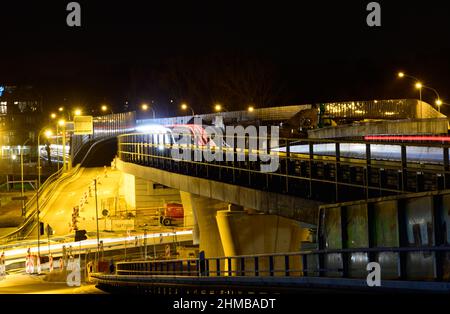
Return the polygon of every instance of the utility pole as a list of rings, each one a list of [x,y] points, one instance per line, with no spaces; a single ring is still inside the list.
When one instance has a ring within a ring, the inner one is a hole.
[[[97,256],[99,256],[100,249],[99,232],[98,214],[98,209],[97,192],[97,178],[94,178],[95,198],[96,219],[96,223],[97,239]]]
[[[62,146],[63,164],[63,171],[64,173],[67,169],[66,162],[66,129],[64,124],[62,127]]]
[[[30,139],[29,137],[23,144],[21,147],[20,153],[21,163],[21,188],[22,206],[22,216],[24,216],[26,215],[25,210],[24,189],[24,171],[23,154],[24,148],[27,143]]]
[[[147,229],[144,229],[144,260],[147,260]]]

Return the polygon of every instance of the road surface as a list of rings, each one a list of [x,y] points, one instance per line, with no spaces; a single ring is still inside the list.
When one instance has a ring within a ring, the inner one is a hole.
[[[78,229],[84,229],[90,232],[96,232],[96,219],[95,196],[93,185],[93,179],[98,176],[100,184],[97,185],[97,195],[99,207],[101,204],[101,199],[109,197],[114,197],[120,182],[120,171],[111,171],[108,167],[107,178],[104,174],[104,168],[81,168],[78,174],[72,179],[58,187],[55,194],[41,214],[41,221],[51,226],[54,231],[55,236],[67,235],[74,232],[71,227],[73,207],[80,205],[81,200],[87,193],[88,197],[88,203],[83,205],[79,212],[80,216],[78,219]],[[101,208],[98,209],[99,218],[101,218]],[[89,198],[89,186],[91,186],[91,195]]]
[[[31,275],[25,274],[12,274],[14,275],[9,275],[0,281],[0,294],[104,294],[104,292],[96,288],[94,284],[85,284],[79,287],[70,287],[65,283],[58,283],[48,282],[44,280],[44,276]]]

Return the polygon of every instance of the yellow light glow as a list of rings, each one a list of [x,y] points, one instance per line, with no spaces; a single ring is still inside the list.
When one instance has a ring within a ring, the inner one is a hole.
[[[102,105],[101,108],[102,111],[107,111],[108,107],[106,105]]]
[[[404,73],[402,72],[398,72],[398,77],[403,78],[404,77]]]
[[[141,108],[143,108],[141,109],[145,111],[148,110],[148,108],[149,108],[147,104],[143,103],[145,104],[142,104]]]
[[[441,106],[442,105],[442,101],[439,99],[437,99],[435,103],[437,104],[435,105]]]
[[[45,133],[44,133],[47,138],[51,137],[53,133],[52,132],[51,130],[46,130]]]
[[[64,126],[65,124],[65,120],[62,119],[58,121],[58,125],[60,126]]]
[[[221,111],[222,110],[222,106],[220,104],[216,104],[214,108],[215,108],[216,111]]]
[[[65,109],[63,107],[59,107],[58,110],[59,111],[61,112]]]
[[[12,156],[11,154],[11,159],[14,160],[18,159],[17,158],[17,157],[14,153]]]
[[[56,114],[55,113],[51,113],[50,117],[53,119],[57,118],[56,117]]]
[[[416,90],[417,89],[421,89],[423,86],[421,82],[417,82],[415,85]]]
[[[186,110],[188,108],[187,104],[183,103],[182,105],[181,103],[181,108],[182,110]]]
[[[74,113],[76,116],[80,116],[82,113],[83,112],[79,109],[76,109],[74,112]]]
[[[254,107],[253,106],[249,106],[248,108],[248,112],[253,112],[254,111]]]

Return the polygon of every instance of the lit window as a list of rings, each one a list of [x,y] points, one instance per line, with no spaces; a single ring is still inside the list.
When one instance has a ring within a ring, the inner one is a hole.
[[[7,112],[7,103],[5,100],[4,102],[0,102],[0,114],[6,114]]]

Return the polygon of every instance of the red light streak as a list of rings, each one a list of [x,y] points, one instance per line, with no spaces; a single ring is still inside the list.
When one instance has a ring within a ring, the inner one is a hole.
[[[367,141],[373,140],[394,141],[427,141],[446,142],[450,142],[450,136],[374,136],[370,135],[368,136],[364,136],[364,140],[369,140]]]

